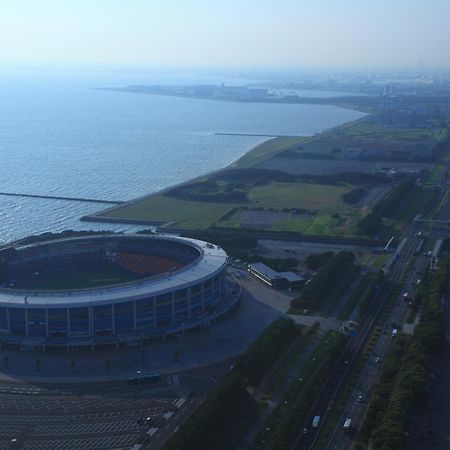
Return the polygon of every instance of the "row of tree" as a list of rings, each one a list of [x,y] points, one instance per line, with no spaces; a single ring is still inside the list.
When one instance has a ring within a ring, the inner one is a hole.
[[[198,230],[186,231],[183,235],[191,238],[203,240],[217,244],[226,250],[228,254],[230,254],[238,258],[247,259],[251,250],[257,246],[258,239],[252,231],[235,229],[228,229],[211,227],[205,230]]]
[[[346,277],[347,273],[354,268],[355,257],[353,253],[348,251],[341,251],[330,258],[316,275],[312,277],[299,296],[291,301],[292,308],[300,309],[304,308],[313,309],[317,309],[326,302]]]
[[[373,208],[371,212],[359,220],[358,225],[358,229],[361,234],[368,236],[374,236],[378,234],[382,231],[383,224],[382,217],[392,217],[399,209],[402,203],[411,192],[414,187],[415,181],[415,177],[407,177],[401,181],[398,185],[391,189],[388,194],[383,197]],[[356,189],[344,195],[350,195],[351,199],[358,196],[357,189]]]
[[[362,200],[366,194],[367,190],[365,188],[359,187],[354,189],[353,189],[343,195],[342,198],[344,202],[350,204],[354,204]]]
[[[206,398],[180,427],[170,440],[164,445],[164,450],[207,450],[211,449],[224,450],[232,449],[242,433],[256,417],[257,411],[257,405],[248,392],[243,378],[237,371],[228,375]]]
[[[410,176],[404,179],[396,186],[375,205],[372,211],[382,217],[390,217],[394,215],[397,211],[407,196],[412,190],[414,186],[415,182],[415,177]]]
[[[257,387],[273,365],[282,355],[282,350],[287,348],[296,338],[300,336],[301,330],[291,319],[285,318],[280,318],[272,323],[249,348],[248,350],[239,357],[236,363],[236,368],[248,382],[252,386]]]
[[[327,333],[313,354],[310,361],[311,367],[304,367],[304,374],[302,378],[296,377],[291,383],[283,399],[276,408],[258,436],[252,449],[262,448],[262,441],[265,450],[283,450],[291,447],[300,429],[309,426],[308,419],[319,391],[332,371],[338,355],[343,351],[345,344],[345,337],[340,333],[334,331]],[[266,432],[269,427],[270,433]]]
[[[321,268],[334,256],[334,252],[330,251],[326,251],[328,252],[319,253],[315,253],[308,255],[305,259],[305,264],[308,269],[313,270],[317,270]]]
[[[255,419],[258,412],[258,406],[247,390],[248,384],[257,387],[274,365],[282,356],[284,352],[294,340],[300,336],[302,330],[291,319],[283,318],[273,322],[237,361],[233,369],[206,398],[180,427],[170,440],[164,445],[164,450],[230,450],[234,448],[250,425]]]

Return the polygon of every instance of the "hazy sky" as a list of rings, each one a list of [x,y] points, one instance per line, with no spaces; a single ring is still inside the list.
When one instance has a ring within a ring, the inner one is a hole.
[[[0,0],[0,63],[103,64],[137,64],[201,66],[284,65],[405,65],[450,66],[450,0],[171,0]]]

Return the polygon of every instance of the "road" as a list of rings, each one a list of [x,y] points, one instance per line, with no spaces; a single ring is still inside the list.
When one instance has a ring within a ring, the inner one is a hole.
[[[350,397],[326,448],[328,450],[340,450],[351,449],[356,442],[357,432],[362,423],[368,407],[368,400],[372,395],[375,383],[380,369],[380,364],[376,362],[378,357],[384,358],[388,351],[394,338],[392,336],[392,328],[391,324],[397,324],[401,330],[408,313],[408,303],[403,300],[403,293],[406,292],[412,297],[417,286],[417,280],[420,279],[429,262],[429,257],[420,254],[417,258],[403,285],[403,287],[387,320],[383,323],[376,323],[383,331],[374,348],[371,352],[366,365],[359,379],[357,384]],[[430,251],[435,241],[435,235],[433,234],[428,237],[424,251]],[[343,430],[343,424],[347,418],[351,418],[352,422],[352,429],[348,431]],[[413,239],[407,247],[410,253],[412,248],[413,250],[417,239]],[[403,273],[406,269],[406,264],[403,268]],[[357,399],[361,396],[363,401]]]
[[[382,358],[388,351],[392,342],[392,325],[396,324],[401,331],[408,312],[408,305],[403,298],[403,293],[407,292],[411,295],[417,286],[417,281],[425,270],[430,261],[426,253],[431,251],[437,239],[449,236],[450,228],[442,225],[442,221],[450,221],[450,193],[444,175],[436,184],[441,192],[440,195],[435,196],[425,218],[437,219],[440,223],[431,224],[431,229],[427,236],[425,244],[422,250],[424,253],[417,256],[409,273],[407,273],[408,265],[414,253],[419,240],[423,238],[418,236],[419,228],[409,227],[405,236],[407,240],[390,269],[389,277],[384,284],[393,286],[403,280],[402,288],[386,321],[379,320],[385,302],[389,297],[389,288],[383,288],[373,303],[378,300],[380,307],[375,313],[367,331],[359,340],[359,348],[364,348],[365,339],[377,326],[384,331],[371,352],[365,367],[350,397],[326,447],[327,450],[338,450],[352,449],[356,442],[357,433],[368,407],[368,400],[372,394],[380,366],[376,361],[378,357]],[[321,425],[323,427],[327,414],[331,409],[337,397],[341,386],[345,385],[346,376],[350,375],[360,356],[356,352],[350,360],[344,360],[344,369],[341,369],[341,377],[332,396],[328,397],[329,401],[325,411],[325,403],[317,402],[321,407],[314,415],[320,415],[323,419]],[[313,448],[318,438],[320,431],[320,427],[311,440],[302,446],[301,437],[295,449],[305,448]],[[347,418],[352,419],[352,425],[349,431],[342,429]],[[332,383],[336,377],[332,375],[328,383]],[[416,222],[417,227],[429,225]],[[413,332],[413,327],[409,327],[409,331]],[[433,217],[438,210],[438,217]],[[407,279],[402,280],[405,274]]]
[[[419,240],[416,230],[411,227],[407,233],[407,240],[396,260],[392,265],[389,273],[372,302],[372,308],[358,327],[360,331],[357,335],[350,338],[344,351],[327,381],[321,391],[311,412],[308,423],[311,423],[313,417],[317,415],[322,418],[321,424],[318,429],[311,428],[307,435],[302,435],[303,424],[299,424],[299,434],[291,449],[313,448],[317,441],[320,432],[326,419],[357,363],[374,329],[379,326],[384,327],[379,321],[383,309],[395,288],[402,279],[407,269],[410,258],[413,254]],[[402,323],[406,315],[408,305],[402,300],[398,300],[390,315],[388,323]],[[425,257],[421,256],[417,258],[415,267],[407,281],[409,288],[415,276],[418,271],[422,271],[427,262]],[[368,390],[375,379],[377,366],[373,367],[374,358],[369,358],[368,367],[372,367],[372,372],[366,373],[367,379],[367,386],[360,386],[364,390]],[[381,351],[389,340],[391,330],[386,330],[387,335],[383,334],[377,351]],[[356,402],[357,396],[362,394],[355,390],[351,400],[347,406],[358,404],[355,408],[360,408],[363,415],[363,405]],[[335,430],[336,446],[328,448],[346,448],[338,439],[339,432]],[[354,411],[345,409],[343,417],[351,417]],[[351,435],[343,435],[342,442],[351,442]],[[338,424],[339,428],[343,424]]]

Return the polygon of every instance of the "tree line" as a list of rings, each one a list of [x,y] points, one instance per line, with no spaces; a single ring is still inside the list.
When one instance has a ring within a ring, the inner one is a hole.
[[[164,450],[230,450],[234,448],[256,417],[258,410],[258,405],[248,392],[248,385],[257,387],[269,372],[274,364],[282,357],[284,352],[294,340],[300,337],[302,329],[290,319],[281,318],[269,325],[259,337],[238,359],[234,367],[179,428],[169,441],[164,445]]]
[[[316,275],[312,277],[299,296],[291,301],[291,306],[296,309],[308,308],[309,309],[316,309],[325,303],[337,288],[350,270],[354,269],[355,256],[352,252],[346,251],[342,251],[329,258],[320,271]]]

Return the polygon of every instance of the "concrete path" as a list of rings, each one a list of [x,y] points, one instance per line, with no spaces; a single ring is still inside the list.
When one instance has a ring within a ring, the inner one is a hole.
[[[85,382],[119,380],[139,376],[138,372],[168,374],[177,373],[212,364],[237,355],[246,349],[272,321],[280,317],[281,313],[254,300],[253,296],[243,289],[243,298],[237,309],[222,320],[205,329],[195,331],[181,338],[148,344],[142,349],[134,347],[131,348],[73,352],[27,352],[0,350],[0,380],[23,380],[35,382]]]

